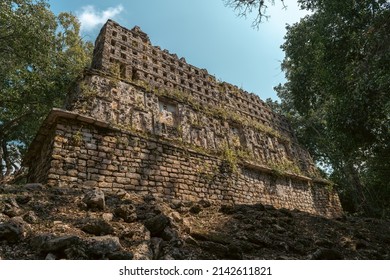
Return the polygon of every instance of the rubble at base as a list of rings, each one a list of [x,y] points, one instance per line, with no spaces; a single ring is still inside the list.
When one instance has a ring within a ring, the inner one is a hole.
[[[390,259],[390,221],[367,218],[345,217],[337,219],[328,219],[295,210],[276,209],[272,206],[259,204],[251,205],[217,205],[204,200],[197,202],[188,202],[179,200],[167,202],[150,195],[143,196],[122,190],[118,191],[100,190],[96,191],[80,186],[69,188],[55,188],[42,185],[32,187],[28,185],[23,186],[1,185],[0,190],[0,260],[19,259],[142,259],[146,260],[157,259],[333,259]],[[90,199],[95,197],[99,203],[91,203]]]

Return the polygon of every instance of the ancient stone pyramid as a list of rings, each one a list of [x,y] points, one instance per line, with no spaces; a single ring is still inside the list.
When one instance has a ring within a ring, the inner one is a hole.
[[[331,217],[340,215],[342,211],[337,194],[331,188],[331,184],[321,178],[309,154],[299,145],[290,126],[284,117],[275,113],[257,96],[228,83],[218,81],[204,69],[187,64],[185,59],[151,44],[148,36],[137,27],[129,30],[110,20],[103,27],[96,41],[92,66],[78,83],[78,87],[70,95],[65,109],[53,109],[43,124],[24,161],[29,168],[29,181],[58,186],[69,186],[73,184],[110,189],[123,189],[156,196],[169,200],[175,199],[190,201],[206,200],[215,203],[253,204],[258,203],[269,204],[279,208],[295,209]]]

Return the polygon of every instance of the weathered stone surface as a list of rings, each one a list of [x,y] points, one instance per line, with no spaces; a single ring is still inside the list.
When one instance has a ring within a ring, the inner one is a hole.
[[[69,96],[68,110],[53,110],[43,125],[26,158],[26,162],[29,167],[29,181],[47,183],[52,186],[71,187],[76,184],[105,189],[123,189],[149,197],[158,197],[170,200],[203,201],[192,209],[192,213],[199,213],[199,207],[206,208],[214,204],[271,204],[277,208],[295,209],[328,217],[341,216],[342,209],[336,192],[328,190],[326,181],[316,179],[320,176],[310,155],[296,142],[296,138],[285,118],[275,113],[258,97],[227,83],[218,81],[205,70],[188,64],[184,60],[151,44],[147,35],[138,28],[129,30],[109,20],[104,26],[97,41],[91,70],[86,72],[78,86]],[[95,200],[88,199],[84,201],[91,209],[102,210],[106,205],[100,195],[95,195]],[[176,202],[171,205],[177,209],[182,208]]]
[[[158,214],[160,215],[157,215],[144,221],[144,223],[145,227],[149,230],[152,236],[159,236],[169,224],[170,222],[169,218],[162,214]]]
[[[164,241],[175,241],[179,240],[179,237],[177,232],[171,228],[170,227],[166,227],[162,233],[161,236]]]
[[[37,216],[34,211],[30,211],[26,213],[23,216],[23,220],[28,223],[31,224],[37,224],[39,222],[39,218]]]
[[[3,208],[3,213],[9,216],[10,217],[15,217],[21,215],[23,211],[22,210],[19,206],[15,198],[8,198],[10,199],[6,199]]]
[[[121,235],[120,236],[124,238],[131,237],[132,240],[136,242],[147,241],[151,240],[151,235],[149,231],[143,224],[139,223],[132,223],[131,225],[127,225],[124,229],[120,231]]]
[[[99,219],[89,218],[81,222],[80,229],[87,233],[93,234],[96,235],[105,235],[110,234],[114,232],[114,230],[110,223],[103,219]]]
[[[103,257],[114,253],[122,250],[123,248],[120,242],[118,237],[107,235],[105,236],[100,236],[88,238],[86,241],[88,254],[92,256]]]
[[[313,260],[343,260],[344,258],[340,252],[336,250],[332,249],[322,248],[318,248],[312,255],[311,254],[309,258]]]
[[[202,210],[202,208],[198,205],[193,205],[189,210],[191,213],[196,214],[200,213]]]
[[[228,259],[241,260],[243,259],[243,252],[242,248],[238,245],[234,244],[229,244],[228,246],[228,250],[226,254],[226,256]]]
[[[130,223],[136,221],[137,217],[136,211],[136,207],[134,205],[130,204],[124,204],[126,205],[121,205],[117,208],[115,210],[115,216],[116,216],[123,219],[126,222]]]
[[[94,189],[89,191],[84,195],[83,202],[86,203],[89,208],[103,210],[105,209],[105,198],[104,193],[102,190],[98,189]]]
[[[1,224],[0,225],[0,240],[4,240],[9,242],[11,243],[20,241],[24,239],[27,235],[30,229],[27,223],[23,221],[24,220],[20,217],[12,217],[8,222]]]
[[[15,198],[17,203],[22,204],[26,204],[30,201],[31,201],[32,198],[31,195],[27,194],[23,194],[21,195],[20,195]]]
[[[150,243],[150,247],[153,254],[153,259],[159,259],[160,256],[162,252],[162,247],[163,240],[160,238],[155,237],[151,239]]]
[[[44,184],[38,183],[30,183],[28,184],[27,184],[23,187],[27,190],[33,191],[37,191],[42,190],[44,186],[42,185]]]
[[[210,201],[202,199],[202,200],[199,201],[198,204],[199,205],[204,208],[207,208],[211,206],[212,205]]]
[[[0,212],[0,224],[3,223],[7,222],[9,219],[9,217],[7,215],[3,214]]]
[[[29,240],[29,244],[32,249],[36,251],[40,251],[43,245],[44,244],[49,240],[55,238],[52,234],[45,233],[43,234],[39,234],[34,236]]]
[[[45,258],[45,260],[56,260],[57,256],[52,253],[48,253]]]
[[[144,241],[137,246],[135,247],[133,252],[134,256],[133,259],[136,260],[152,260],[154,255],[150,245],[150,241]]]
[[[201,243],[200,241],[200,246],[207,251],[211,252],[217,256],[218,256],[218,258],[224,259],[226,258],[228,253],[228,249],[227,246],[221,244],[208,241],[202,241]]]
[[[117,252],[112,252],[107,254],[107,258],[111,260],[132,260],[134,256],[133,253],[125,251],[115,251]]]
[[[0,257],[5,260],[20,259],[68,259],[77,260],[100,259],[192,259],[317,259],[343,258],[348,259],[389,259],[389,221],[385,219],[369,219],[347,216],[342,220],[328,219],[298,211],[270,208],[266,210],[258,205],[232,205],[227,213],[221,212],[218,205],[212,205],[196,215],[190,213],[189,208],[198,202],[183,202],[177,212],[171,208],[169,200],[163,201],[156,196],[156,200],[145,202],[143,198],[146,194],[141,195],[132,193],[124,200],[119,198],[116,191],[106,191],[106,210],[95,212],[85,207],[79,207],[77,201],[81,201],[85,188],[71,187],[73,188],[46,188],[32,197],[32,201],[26,204],[18,204],[25,214],[32,210],[39,218],[38,222],[27,226],[25,238],[19,238],[20,234],[9,241],[2,238],[0,242]],[[129,224],[116,217],[110,223],[114,229],[110,236],[118,238],[95,246],[91,245],[90,235],[79,228],[85,218],[93,220],[103,220],[103,214],[110,214],[122,205],[135,204],[139,219]],[[143,223],[159,215],[168,217],[170,221],[158,235],[152,236]],[[0,196],[9,198],[18,196],[23,192],[18,185],[5,192],[0,186]],[[4,214],[5,220],[0,227],[4,229],[3,225],[8,224],[11,219]],[[18,216],[13,219],[22,222]]]
[[[79,243],[80,239],[78,236],[64,236],[52,238],[47,236],[41,236],[40,238],[38,237],[35,241],[34,246],[37,246],[40,251],[43,252],[50,252],[52,253],[64,251],[67,248],[74,245]],[[41,243],[40,247],[39,243]]]
[[[107,222],[111,222],[113,219],[114,215],[111,213],[103,213],[102,215],[102,219]]]

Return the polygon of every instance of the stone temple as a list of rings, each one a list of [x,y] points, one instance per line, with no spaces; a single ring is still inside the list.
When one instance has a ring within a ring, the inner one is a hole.
[[[267,204],[279,208],[295,209],[322,216],[335,217],[343,213],[339,199],[330,182],[321,178],[308,152],[300,146],[286,119],[272,111],[259,97],[228,83],[219,81],[205,70],[188,64],[185,59],[151,44],[149,37],[137,27],[129,30],[110,20],[103,27],[96,41],[91,69],[85,71],[77,86],[69,95],[65,109],[52,109],[31,145],[24,164],[29,167],[28,180],[59,187],[69,187],[76,185],[115,190],[123,189],[168,200],[198,201],[203,200],[218,204]]]

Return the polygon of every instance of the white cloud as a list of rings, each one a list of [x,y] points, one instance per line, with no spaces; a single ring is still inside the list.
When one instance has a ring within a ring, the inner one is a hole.
[[[91,5],[81,7],[82,11],[81,12],[77,12],[77,14],[78,18],[81,23],[81,29],[84,31],[90,31],[99,25],[104,24],[109,18],[113,18],[114,17],[123,11],[123,6],[119,5],[115,7],[110,7],[105,10],[101,11],[97,11],[95,7]]]

